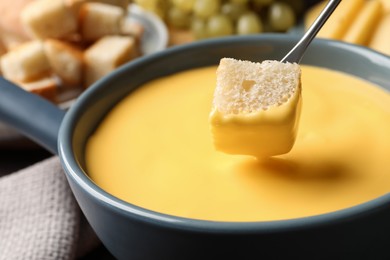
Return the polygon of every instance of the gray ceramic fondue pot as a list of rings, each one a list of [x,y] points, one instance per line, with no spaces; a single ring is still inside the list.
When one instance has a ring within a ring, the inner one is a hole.
[[[225,257],[240,259],[390,259],[390,193],[366,203],[339,211],[316,216],[287,220],[263,222],[220,222],[189,219],[163,214],[139,207],[123,201],[107,193],[96,185],[88,176],[88,170],[85,166],[84,149],[88,138],[108,111],[125,96],[146,82],[159,77],[195,67],[217,64],[222,57],[230,57],[255,61],[270,59],[280,60],[293,46],[300,39],[289,35],[265,34],[257,36],[232,37],[203,41],[168,49],[159,53],[144,57],[125,65],[96,83],[82,94],[66,113],[55,106],[36,96],[26,93],[3,79],[0,82],[0,119],[16,128],[52,152],[58,154],[73,192],[85,216],[103,243],[113,255],[120,259],[221,259]],[[325,67],[355,75],[390,90],[390,58],[368,49],[335,41],[315,40],[308,49],[301,63]]]

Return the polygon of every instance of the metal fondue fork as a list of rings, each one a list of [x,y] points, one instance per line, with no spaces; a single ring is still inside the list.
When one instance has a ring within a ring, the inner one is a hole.
[[[333,12],[341,1],[342,0],[330,0],[320,14],[300,40],[293,48],[280,62],[300,63],[301,60],[308,46],[328,19]]]

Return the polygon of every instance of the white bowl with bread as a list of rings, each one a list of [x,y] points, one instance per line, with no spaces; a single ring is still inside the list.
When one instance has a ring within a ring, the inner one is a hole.
[[[83,0],[16,0],[11,2],[1,1],[0,6],[0,75],[18,85],[27,91],[40,95],[62,108],[67,109],[83,91],[104,76],[124,64],[144,55],[150,54],[165,49],[168,43],[168,34],[166,26],[160,18],[134,4],[129,4],[129,0],[101,0],[97,1]],[[0,122],[0,147],[5,143],[10,144],[21,137],[7,126]]]

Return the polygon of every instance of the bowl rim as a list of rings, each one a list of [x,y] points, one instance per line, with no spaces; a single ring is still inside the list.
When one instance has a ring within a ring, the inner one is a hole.
[[[141,207],[122,200],[106,192],[92,181],[87,175],[79,164],[74,154],[72,144],[73,130],[76,125],[83,104],[101,88],[108,84],[119,75],[150,62],[154,60],[158,60],[173,54],[185,52],[194,48],[205,48],[216,45],[254,41],[279,41],[293,43],[299,41],[299,35],[294,35],[269,33],[259,35],[235,36],[204,40],[179,46],[171,47],[162,51],[138,59],[123,66],[94,84],[82,94],[67,112],[61,125],[58,140],[59,156],[67,177],[77,184],[85,192],[95,200],[104,206],[120,214],[130,217],[139,221],[151,223],[169,228],[185,230],[200,231],[212,233],[273,233],[322,227],[346,222],[352,219],[361,218],[374,214],[389,207],[390,203],[390,192],[379,197],[357,205],[327,213],[311,216],[290,219],[263,221],[236,222],[232,221],[217,221],[194,219],[165,214]],[[332,48],[341,48],[374,60],[378,65],[384,62],[386,68],[390,68],[390,57],[368,48],[335,40],[321,39],[315,39],[312,44],[319,46],[328,46]]]

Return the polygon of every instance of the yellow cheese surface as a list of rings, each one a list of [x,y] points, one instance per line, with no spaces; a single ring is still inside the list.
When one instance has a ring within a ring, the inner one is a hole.
[[[214,150],[208,121],[215,83],[215,67],[192,70],[150,82],[127,97],[110,112],[87,143],[86,152],[87,171],[92,180],[103,189],[120,199],[151,210],[178,216],[209,220],[236,221],[254,221],[288,219],[325,213],[352,206],[390,192],[390,94],[362,80],[343,74],[319,68],[302,66],[302,108],[299,128],[295,144],[289,153],[276,157],[259,161],[249,156],[225,154]]]

